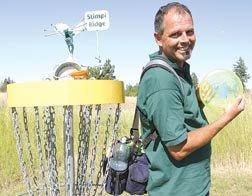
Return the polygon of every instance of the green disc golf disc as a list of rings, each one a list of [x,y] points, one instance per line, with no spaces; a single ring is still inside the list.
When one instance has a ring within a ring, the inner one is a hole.
[[[236,96],[242,95],[244,91],[242,83],[238,76],[233,72],[229,70],[222,69],[216,70],[215,70],[209,73],[204,77],[199,86],[199,94],[202,101],[205,105],[205,106],[209,107],[213,109],[221,110],[225,109],[228,104],[234,101],[234,99],[238,97]]]

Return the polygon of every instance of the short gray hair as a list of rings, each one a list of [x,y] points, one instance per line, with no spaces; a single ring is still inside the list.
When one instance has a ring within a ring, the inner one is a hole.
[[[154,27],[155,32],[160,33],[162,33],[164,29],[163,25],[164,15],[168,13],[172,8],[175,8],[177,12],[181,14],[186,13],[188,14],[192,17],[191,11],[189,10],[187,6],[184,5],[177,2],[173,2],[171,3],[167,3],[169,4],[160,7],[155,16]]]

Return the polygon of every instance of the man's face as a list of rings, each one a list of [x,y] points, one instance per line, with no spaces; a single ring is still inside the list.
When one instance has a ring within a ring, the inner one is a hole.
[[[170,10],[164,17],[163,25],[164,29],[163,33],[155,33],[156,42],[157,42],[166,56],[173,61],[179,65],[177,66],[183,66],[184,62],[188,59],[190,58],[196,39],[194,32],[193,22],[191,17],[189,14],[185,13],[179,13],[175,10]]]

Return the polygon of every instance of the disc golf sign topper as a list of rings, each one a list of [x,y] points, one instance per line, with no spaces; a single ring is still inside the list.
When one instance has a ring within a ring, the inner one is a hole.
[[[106,30],[108,29],[110,24],[109,23],[109,12],[105,10],[99,10],[97,11],[89,11],[85,13],[85,19],[86,27],[87,31],[101,31]]]

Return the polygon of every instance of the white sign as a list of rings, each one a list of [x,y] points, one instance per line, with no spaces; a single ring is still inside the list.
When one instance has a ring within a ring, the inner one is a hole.
[[[89,11],[85,13],[85,20],[87,31],[98,31],[107,30],[109,27],[109,12],[105,10],[100,10],[96,11]]]

